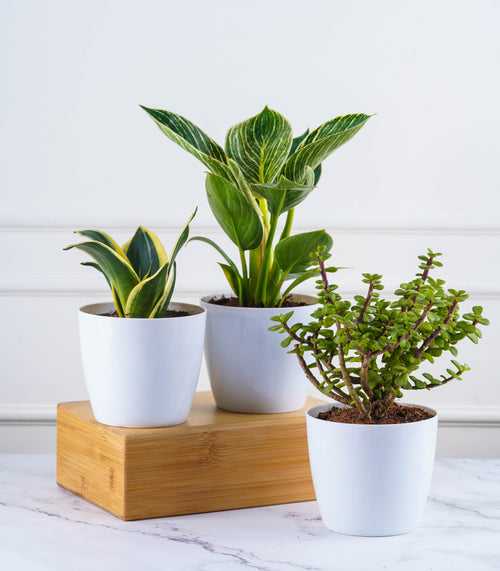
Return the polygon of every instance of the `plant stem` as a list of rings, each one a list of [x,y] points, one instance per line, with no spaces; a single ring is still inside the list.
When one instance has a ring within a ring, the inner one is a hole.
[[[242,267],[242,273],[244,280],[248,280],[248,271],[245,253],[245,251],[241,249],[239,250],[240,254],[240,258]]]
[[[356,321],[358,323],[362,323],[367,309],[371,300],[373,294],[374,284],[370,283],[366,297],[363,305],[359,315]]]
[[[292,208],[288,210],[286,219],[284,227],[280,236],[280,241],[289,236],[291,232],[292,224],[293,226],[294,214],[295,210],[296,209]]]
[[[245,250],[239,249],[241,264],[242,269],[243,287],[243,299],[240,300],[240,305],[246,305],[248,301],[248,293],[249,287],[248,272]]]
[[[367,412],[363,403],[356,393],[346,366],[343,347],[340,344],[338,347],[338,352],[339,364],[342,375],[343,380],[349,392],[350,397],[355,406],[361,414],[366,415]],[[340,325],[338,322],[337,326],[340,330]]]
[[[427,349],[434,340],[442,331],[442,326],[438,326],[422,343],[421,346],[417,349],[415,353],[415,357],[419,358],[423,352]],[[458,304],[456,300],[450,306],[446,317],[442,324],[445,326],[449,323]]]
[[[421,314],[417,320],[408,332],[404,334],[400,337],[393,343],[389,343],[382,349],[378,351],[373,353],[373,357],[387,352],[392,353],[399,347],[402,342],[408,340],[413,332],[416,331],[425,320],[429,312],[433,305],[433,301],[430,301],[424,308]]]
[[[264,252],[263,260],[257,288],[257,299],[261,301],[263,305],[266,305],[267,299],[267,289],[269,273],[271,265],[273,245],[273,241],[277,226],[278,219],[278,215],[274,214],[271,217],[271,221]]]

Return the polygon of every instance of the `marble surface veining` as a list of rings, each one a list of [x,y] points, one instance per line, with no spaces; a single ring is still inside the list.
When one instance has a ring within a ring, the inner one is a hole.
[[[322,524],[316,502],[312,502],[134,522],[123,522],[56,486],[53,456],[0,455],[0,570],[5,571],[241,571],[249,570],[270,571],[320,570],[365,571],[484,571],[500,571],[500,460],[437,460],[431,494],[422,525],[416,532],[402,536],[383,538],[360,538],[339,535],[326,529]]]

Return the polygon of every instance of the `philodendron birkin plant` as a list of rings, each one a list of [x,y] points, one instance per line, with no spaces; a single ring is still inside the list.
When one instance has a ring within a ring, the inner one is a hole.
[[[79,314],[81,352],[86,384],[95,417],[98,421],[114,426],[164,426],[183,423],[190,409],[200,370],[206,312],[200,306],[172,302],[176,278],[177,256],[189,238],[189,225],[195,215],[196,210],[185,224],[169,256],[156,233],[142,226],[138,228],[130,240],[121,246],[106,232],[99,230],[82,230],[75,232],[87,239],[64,249],[77,248],[90,255],[93,261],[81,263],[102,272],[110,288],[114,303],[98,303],[81,307]]]
[[[291,323],[292,312],[275,316],[276,323],[271,329],[285,335],[282,345],[290,347],[306,377],[320,392],[336,401],[336,405],[315,407],[308,412],[307,421],[310,458],[316,492],[324,522],[333,530],[356,535],[391,535],[406,532],[416,526],[427,498],[433,464],[438,416],[429,408],[397,403],[405,391],[431,390],[461,379],[468,366],[456,360],[458,343],[467,338],[476,344],[481,336],[480,326],[488,324],[481,306],[473,306],[471,311],[461,312],[460,306],[469,296],[464,290],[446,289],[444,280],[431,276],[433,270],[442,266],[439,253],[429,250],[419,258],[419,271],[415,278],[397,288],[391,301],[381,298],[382,276],[378,274],[362,274],[368,291],[363,295],[355,296],[354,301],[347,300],[338,292],[337,285],[330,284],[325,269],[326,252],[318,252],[316,265],[321,277],[317,283],[320,305],[307,323]],[[447,353],[453,357],[443,373],[418,372],[424,363],[432,364]]]
[[[166,110],[143,107],[167,137],[200,160],[209,169],[206,178],[206,191],[210,207],[220,226],[238,248],[240,266],[216,243],[205,237],[191,238],[206,242],[215,248],[224,259],[220,266],[241,307],[277,307],[283,305],[292,291],[304,281],[316,275],[316,270],[309,269],[311,253],[319,247],[329,250],[332,244],[330,236],[323,230],[291,235],[295,208],[307,197],[317,184],[321,175],[322,163],[331,153],[349,140],[364,126],[370,116],[362,113],[340,116],[294,138],[291,126],[283,115],[266,107],[257,115],[230,128],[227,134],[224,149],[189,120]],[[278,228],[281,217],[285,220],[280,233]],[[291,280],[288,286],[283,289],[286,280]]]
[[[296,312],[305,318],[310,312],[314,298],[292,296],[292,292],[305,281],[317,275],[317,268],[311,268],[311,253],[320,248],[330,251],[333,239],[323,230],[292,234],[295,208],[310,194],[319,181],[323,161],[334,151],[353,137],[368,121],[369,115],[359,113],[336,117],[294,138],[291,126],[283,115],[266,107],[257,115],[230,128],[223,148],[188,119],[166,110],[143,107],[167,137],[198,159],[208,170],[205,187],[210,207],[219,224],[238,250],[237,262],[215,242],[207,237],[197,236],[191,239],[208,243],[224,258],[220,266],[235,297],[213,296],[203,300],[208,312],[206,348],[208,369],[215,398],[221,408],[242,412],[279,412],[300,408],[305,400],[305,392],[299,378],[287,362],[284,352],[275,347],[267,330],[267,321],[273,312],[265,308],[299,306]]]

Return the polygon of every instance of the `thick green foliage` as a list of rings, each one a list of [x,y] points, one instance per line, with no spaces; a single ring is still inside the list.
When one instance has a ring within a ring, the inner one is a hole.
[[[191,238],[211,244],[227,262],[220,265],[229,284],[242,306],[280,306],[293,289],[305,280],[318,275],[317,270],[310,270],[311,254],[319,247],[331,247],[331,237],[323,230],[290,236],[295,207],[303,201],[314,188],[321,174],[321,163],[336,149],[353,137],[369,119],[369,115],[361,114],[345,115],[328,121],[316,129],[293,139],[291,126],[284,116],[266,107],[261,113],[233,127],[228,131],[224,149],[190,121],[169,111],[143,107],[167,137],[201,161],[208,169],[206,188],[209,204],[220,226],[239,250],[240,267],[216,244],[204,237]],[[286,280],[292,280],[289,286],[282,290]],[[280,230],[279,223],[283,214],[285,219]]]
[[[94,261],[81,263],[83,265],[95,268],[103,274],[111,290],[116,312],[119,317],[136,318],[159,318],[165,316],[175,288],[176,272],[176,256],[189,238],[189,225],[196,213],[196,209],[182,230],[169,257],[157,235],[144,227],[139,227],[131,239],[121,246],[107,233],[97,230],[81,230],[75,232],[86,237],[88,241],[68,246],[64,250],[77,248],[90,255]]]
[[[325,251],[317,253],[317,268],[321,276],[317,283],[321,307],[314,312],[311,323],[288,325],[293,312],[274,317],[278,323],[270,329],[286,335],[281,346],[294,346],[290,352],[295,354],[308,380],[324,394],[344,404],[357,408],[361,414],[369,418],[382,418],[394,400],[403,396],[403,390],[429,389],[443,385],[462,376],[470,367],[453,359],[446,372],[437,377],[427,371],[419,375],[417,371],[425,361],[433,363],[435,359],[448,352],[455,358],[457,352],[456,345],[466,337],[476,344],[481,336],[480,325],[488,325],[488,321],[482,314],[483,308],[475,305],[471,311],[461,314],[459,305],[469,297],[464,290],[446,289],[444,280],[432,277],[429,272],[442,266],[439,253],[428,250],[426,255],[419,256],[419,271],[414,279],[401,285],[394,293],[396,300],[390,301],[381,298],[382,276],[378,274],[363,274],[363,281],[367,286],[367,295],[356,295],[353,302],[345,299],[337,292],[338,285],[329,285],[324,267]]]

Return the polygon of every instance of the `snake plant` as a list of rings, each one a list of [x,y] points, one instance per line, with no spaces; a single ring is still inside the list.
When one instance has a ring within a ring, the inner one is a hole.
[[[93,267],[102,273],[110,287],[117,316],[129,318],[161,318],[167,315],[169,304],[173,294],[176,280],[176,257],[189,238],[189,226],[196,213],[196,209],[182,230],[169,257],[157,234],[142,226],[138,228],[131,239],[121,246],[106,232],[98,230],[79,230],[74,232],[89,239],[85,242],[69,245],[64,250],[75,248],[80,249],[92,257],[93,261],[81,263],[85,266]]]
[[[240,267],[212,240],[199,236],[191,239],[206,242],[216,249],[225,261],[219,264],[241,306],[280,307],[291,292],[304,281],[317,275],[317,269],[311,269],[312,261],[311,254],[319,248],[331,250],[332,238],[323,230],[291,235],[295,207],[299,205],[315,187],[321,175],[321,164],[331,153],[354,136],[371,117],[365,114],[353,114],[337,117],[312,130],[294,138],[290,124],[283,115],[266,107],[261,113],[229,129],[224,149],[188,119],[166,110],[143,107],[167,137],[198,159],[207,167],[206,190],[210,207],[219,224],[239,250]],[[283,289],[286,280],[292,281]],[[280,228],[281,216],[284,221]]]

